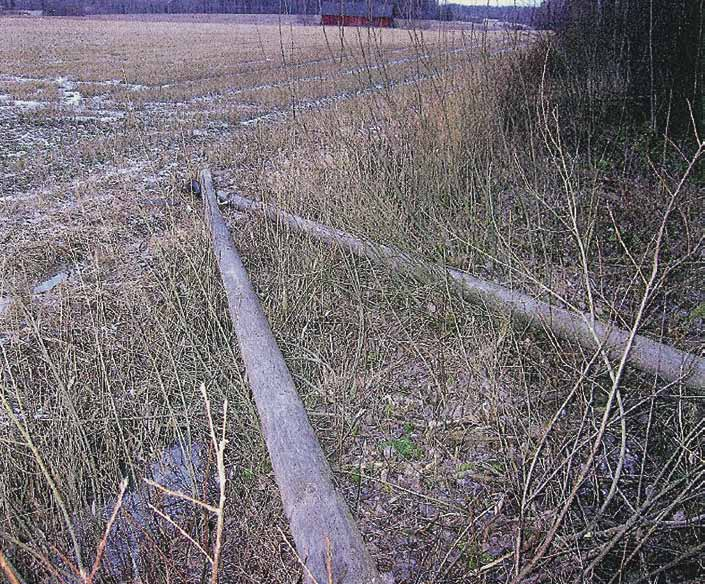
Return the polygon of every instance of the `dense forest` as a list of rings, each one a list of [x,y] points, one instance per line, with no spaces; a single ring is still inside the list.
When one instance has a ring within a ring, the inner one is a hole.
[[[557,30],[554,45],[558,52],[552,69],[581,83],[598,85],[608,78],[620,78],[626,90],[625,101],[619,105],[620,115],[628,114],[636,124],[645,123],[655,132],[661,134],[691,134],[694,123],[702,133],[705,127],[705,0],[674,0],[646,3],[642,0],[545,0],[537,12],[536,21],[538,26]]]

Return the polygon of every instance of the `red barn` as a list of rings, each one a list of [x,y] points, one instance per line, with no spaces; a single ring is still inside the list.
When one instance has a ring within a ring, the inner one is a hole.
[[[391,2],[379,1],[339,0],[321,2],[321,24],[331,26],[360,26],[393,27],[393,6]]]

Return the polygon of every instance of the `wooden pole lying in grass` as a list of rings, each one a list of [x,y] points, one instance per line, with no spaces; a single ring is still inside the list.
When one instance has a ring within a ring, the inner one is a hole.
[[[219,209],[210,173],[204,169],[200,177],[212,242],[228,300],[230,314],[234,324],[240,350],[261,421],[261,426],[298,554],[306,570],[305,583],[369,584],[382,582],[349,510],[333,486],[330,468],[309,421],[286,364],[273,336],[267,320]]]
[[[428,263],[414,256],[388,246],[356,238],[346,233],[291,214],[272,206],[232,194],[228,202],[239,211],[254,211],[327,243],[339,245],[357,255],[374,260],[397,271],[427,282],[444,280],[461,295],[473,301],[480,302],[497,311],[509,311],[532,326],[545,327],[559,337],[574,342],[593,352],[602,346],[612,358],[620,359],[628,343],[630,335],[628,331],[596,321],[590,326],[590,316],[569,311],[532,298],[528,295],[510,290],[500,285],[479,279],[459,270]],[[633,339],[627,362],[638,369],[659,376],[667,382],[682,381],[686,386],[698,390],[705,390],[705,359],[658,342],[637,334]]]

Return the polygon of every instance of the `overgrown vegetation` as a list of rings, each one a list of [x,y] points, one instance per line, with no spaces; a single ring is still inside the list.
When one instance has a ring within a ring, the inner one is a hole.
[[[705,130],[705,4],[698,0],[676,0],[669,2],[644,2],[628,0],[546,0],[543,10],[552,14],[551,25],[558,30],[552,47],[556,53],[550,60],[560,62],[562,76],[569,78],[590,96],[591,107],[595,110],[595,101],[604,103],[610,114],[622,117],[622,122],[629,125],[643,124],[658,136],[666,135],[677,140],[692,140],[694,128],[702,136]]]
[[[339,39],[349,58],[256,71],[228,70],[233,60],[223,59],[210,82],[207,69],[187,77],[196,83],[163,89],[165,111],[203,108],[206,123],[224,107],[254,106],[277,115],[256,126],[231,126],[195,140],[199,122],[156,113],[152,100],[131,99],[130,141],[111,140],[117,161],[149,153],[150,167],[163,168],[174,158],[184,166],[164,175],[136,168],[154,181],[131,192],[135,178],[97,179],[74,196],[82,205],[74,222],[62,212],[68,195],[49,190],[34,238],[18,236],[12,252],[3,251],[3,295],[14,295],[3,336],[1,506],[0,549],[26,582],[77,579],[70,566],[91,566],[123,475],[133,479],[126,495],[135,495],[171,446],[182,445],[193,465],[189,482],[176,486],[200,500],[216,500],[210,426],[198,388],[205,381],[216,418],[221,401],[228,399],[227,496],[220,577],[234,581],[293,581],[298,571],[230,329],[196,201],[177,189],[201,163],[212,167],[218,187],[269,201],[304,216],[457,268],[696,353],[703,351],[704,195],[701,137],[658,139],[660,129],[624,113],[631,100],[623,68],[604,69],[585,79],[558,38],[511,35],[503,39],[452,32],[351,34]],[[527,331],[507,317],[457,298],[444,284],[422,285],[261,219],[229,214],[233,233],[344,494],[381,569],[399,582],[686,581],[704,576],[705,419],[701,394],[638,372],[599,351],[592,355],[550,334]],[[191,581],[210,577],[217,525],[197,507],[177,508],[153,488],[148,499],[157,509],[174,514],[183,533],[166,523],[148,524],[137,564],[125,550],[102,565],[104,579],[138,575],[145,581]],[[268,41],[306,61],[329,49],[333,40],[293,26],[284,33],[270,28]],[[57,294],[32,298],[30,287],[61,265],[83,265]],[[169,85],[168,73],[142,63],[136,50],[131,84]],[[278,87],[250,87],[264,74],[284,82]],[[29,201],[11,207],[23,221],[33,219]],[[227,24],[210,27],[226,51]],[[95,203],[93,192],[111,196],[109,213]],[[169,205],[139,205],[157,192]],[[96,82],[101,65],[80,71]],[[57,65],[40,61],[31,67],[46,72]],[[73,176],[84,177],[84,167],[71,163]],[[198,101],[201,83],[210,99]]]

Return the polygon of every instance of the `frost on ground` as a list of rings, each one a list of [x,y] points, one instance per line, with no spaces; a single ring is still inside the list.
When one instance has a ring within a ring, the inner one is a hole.
[[[110,80],[82,80],[67,76],[47,77],[0,75],[0,82],[10,89],[10,93],[0,95],[0,127],[3,145],[0,156],[5,171],[0,179],[0,197],[21,196],[29,191],[47,188],[33,183],[32,178],[46,179],[51,176],[53,185],[63,187],[62,174],[74,175],[93,174],[117,153],[125,156],[110,166],[130,168],[142,157],[149,144],[158,144],[161,152],[181,149],[180,135],[186,133],[194,142],[201,143],[235,134],[242,128],[283,120],[299,111],[325,109],[350,100],[435,78],[439,74],[397,71],[397,67],[429,59],[427,52],[396,58],[387,56],[366,67],[368,72],[381,75],[375,79],[350,79],[344,83],[351,89],[335,90],[337,81],[360,76],[365,67],[350,68],[346,61],[338,63],[332,58],[302,60],[292,70],[282,69],[282,73],[296,72],[301,68],[321,67],[321,73],[313,75],[303,72],[283,80],[231,87],[228,83],[213,93],[199,94],[198,81],[186,84],[193,96],[188,99],[154,101],[132,98],[149,90],[173,88],[184,83],[151,85]],[[18,99],[12,95],[12,85],[26,88],[34,84],[52,84],[59,90],[56,101]],[[35,160],[41,168],[37,173],[28,172]],[[331,83],[329,92],[321,92],[319,88],[325,82]],[[468,53],[475,47],[470,45],[461,52]],[[293,87],[303,87],[293,94]],[[316,92],[307,98],[306,91]],[[459,53],[454,48],[448,55]],[[389,78],[390,72],[400,75]]]

